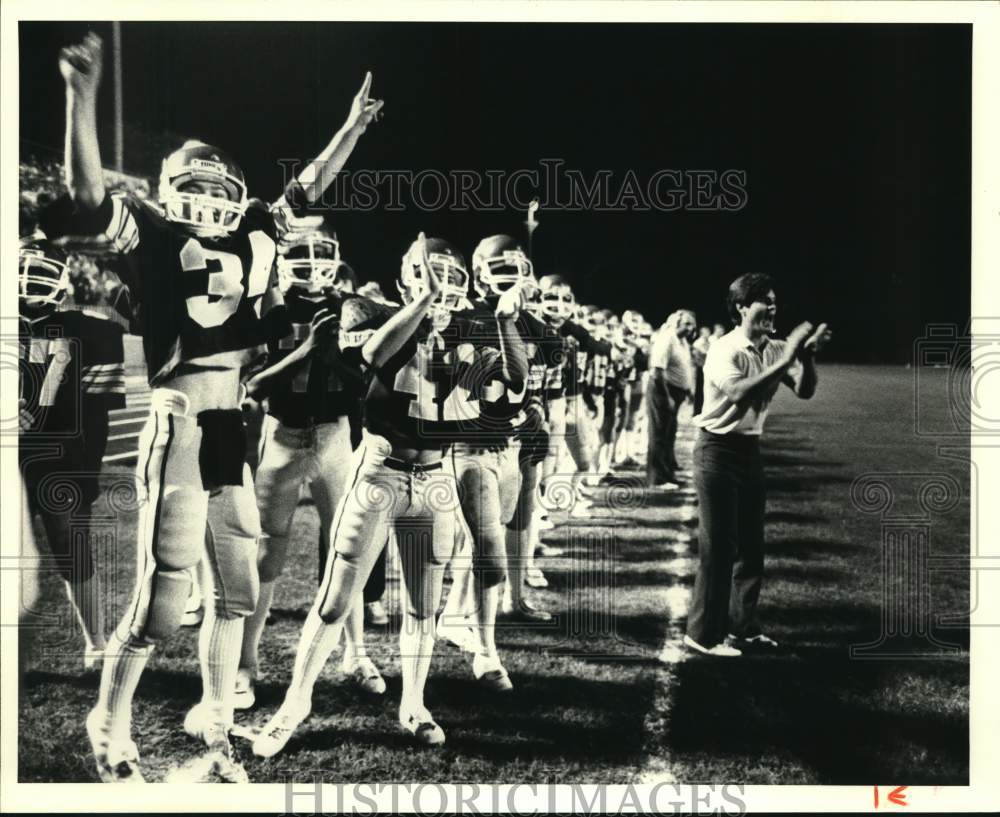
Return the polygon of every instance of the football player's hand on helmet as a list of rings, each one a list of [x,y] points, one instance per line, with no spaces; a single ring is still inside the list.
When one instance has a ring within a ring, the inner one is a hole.
[[[23,398],[18,401],[19,426],[21,431],[29,431],[34,424],[34,416],[25,408],[27,401]]]
[[[444,290],[444,271],[433,266],[429,260],[425,233],[421,231],[417,236],[420,243],[420,258],[421,276],[425,282],[425,293],[429,298],[429,302],[433,303]]]
[[[320,309],[313,315],[308,334],[302,343],[309,349],[325,349],[331,341],[335,343],[339,332],[339,316],[328,307]]]
[[[829,342],[832,337],[832,333],[829,329],[827,323],[821,323],[815,330],[803,343],[800,352],[803,355],[810,356],[814,355],[818,352]]]
[[[523,288],[521,284],[516,284],[507,289],[500,297],[495,312],[495,316],[499,319],[516,319],[520,311],[523,297]]]
[[[93,32],[88,32],[82,43],[61,49],[59,60],[60,71],[67,85],[76,93],[87,96],[95,96],[100,85],[103,59],[103,46],[101,38]]]
[[[348,127],[360,133],[364,133],[368,125],[373,121],[378,121],[381,117],[381,110],[384,105],[384,100],[370,99],[369,94],[372,81],[372,72],[367,72],[361,88],[354,97],[347,122]]]

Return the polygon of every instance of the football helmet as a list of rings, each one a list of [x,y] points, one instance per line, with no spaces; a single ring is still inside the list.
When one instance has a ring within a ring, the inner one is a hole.
[[[469,277],[464,258],[458,249],[444,238],[424,238],[429,265],[442,274],[442,288],[433,305],[453,312],[463,309],[468,304]],[[400,278],[398,284],[403,301],[409,303],[422,292],[426,285],[424,275],[422,257],[423,247],[420,239],[416,239],[411,245],[402,259]]]
[[[39,234],[21,239],[19,247],[19,306],[24,318],[35,320],[53,313],[65,300],[70,288],[69,268],[64,253]]]
[[[576,307],[574,295],[569,285],[562,276],[554,274],[542,276],[538,283],[539,300],[543,317],[551,323],[558,325],[573,316]]]
[[[279,290],[285,293],[293,288],[310,295],[318,295],[335,287],[339,269],[345,265],[340,259],[340,247],[335,234],[330,234],[321,228],[305,231],[293,231],[285,234],[278,245],[277,268]],[[353,279],[353,270],[350,275]]]
[[[481,240],[473,252],[472,261],[473,283],[477,292],[484,297],[490,294],[499,295],[517,284],[528,285],[534,278],[532,263],[527,257],[518,241],[508,235],[494,235]]]
[[[199,142],[188,141],[184,146],[170,154],[163,160],[159,186],[159,200],[169,221],[185,225],[205,234],[221,235],[233,232],[238,228],[248,206],[247,190],[242,170],[226,153],[212,146]],[[191,182],[204,182],[219,186],[225,193],[224,197],[212,193],[188,192],[183,189]]]
[[[629,332],[636,335],[640,334],[641,327],[645,320],[641,313],[636,310],[625,310],[622,316],[622,323]]]

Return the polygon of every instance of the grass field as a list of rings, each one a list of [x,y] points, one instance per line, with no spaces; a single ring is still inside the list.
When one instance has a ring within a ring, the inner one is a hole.
[[[784,394],[773,406],[764,440],[769,489],[767,574],[761,604],[762,620],[783,648],[775,654],[726,661],[683,656],[666,665],[656,658],[680,634],[696,561],[696,508],[691,491],[663,494],[615,492],[598,499],[592,518],[559,525],[545,540],[566,548],[566,556],[543,564],[551,586],[538,599],[559,616],[550,627],[501,629],[497,638],[516,689],[501,699],[478,690],[460,653],[440,644],[429,684],[428,704],[448,734],[447,746],[435,752],[411,747],[394,720],[401,688],[394,627],[370,634],[370,649],[390,685],[383,700],[362,699],[338,674],[336,656],[316,687],[312,716],[280,756],[260,762],[238,741],[251,781],[321,778],[329,782],[632,782],[674,779],[681,782],[840,784],[966,784],[968,776],[968,623],[936,630],[938,639],[959,645],[951,654],[852,659],[848,648],[878,639],[885,586],[882,576],[882,518],[857,510],[849,492],[856,477],[869,472],[950,474],[962,489],[957,506],[929,518],[932,557],[967,557],[969,545],[969,466],[937,454],[936,440],[914,436],[913,373],[899,368],[829,366],[822,369],[820,391],[811,403]],[[80,637],[72,631],[69,609],[56,580],[44,581],[43,610],[52,617],[37,632],[19,720],[19,779],[25,782],[95,780],[82,719],[96,697],[97,674],[80,674]],[[183,630],[156,652],[138,690],[133,727],[147,779],[158,780],[197,755],[198,745],[180,729],[185,711],[200,697],[195,630]],[[295,553],[275,598],[277,622],[264,632],[265,670],[255,711],[238,716],[241,724],[260,727],[280,701],[302,620],[316,585],[316,514],[305,504],[295,518]],[[134,511],[107,513],[97,539],[119,556],[109,578],[109,621],[124,607],[132,584]],[[968,572],[931,572],[931,613],[965,613],[969,606]],[[894,476],[895,509],[916,508],[920,481]],[[946,418],[945,371],[925,373],[940,380],[942,398],[920,404],[925,416]],[[686,465],[692,437],[688,430],[680,456]],[[390,608],[399,589],[390,582]]]

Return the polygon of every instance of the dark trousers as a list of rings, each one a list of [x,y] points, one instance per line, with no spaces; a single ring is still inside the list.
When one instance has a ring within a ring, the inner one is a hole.
[[[650,370],[645,392],[647,420],[647,484],[651,487],[670,481],[675,481],[678,465],[674,451],[677,428],[677,412],[687,393],[683,390],[668,384],[663,370],[654,368]]]
[[[704,394],[704,372],[701,366],[695,367],[696,385],[693,410],[695,415],[700,414],[703,406]]]
[[[740,637],[749,637],[760,633],[757,608],[763,572],[765,486],[757,436],[733,434],[719,436],[701,430],[694,449],[694,473],[699,502],[699,565],[687,625],[687,634],[701,645],[711,647],[723,641],[728,632]]]

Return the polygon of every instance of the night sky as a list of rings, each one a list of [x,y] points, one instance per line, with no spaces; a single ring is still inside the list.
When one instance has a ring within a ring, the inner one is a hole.
[[[366,69],[374,73],[373,95],[386,100],[385,118],[363,135],[349,169],[538,170],[541,158],[556,158],[588,177],[600,168],[612,171],[613,189],[630,169],[643,181],[658,170],[745,170],[747,205],[737,212],[540,212],[533,250],[537,273],[561,272],[571,279],[579,300],[620,310],[639,307],[655,325],[678,306],[695,309],[702,323],[723,319],[727,283],[745,271],[769,272],[777,281],[780,331],[803,319],[828,320],[837,334],[827,357],[844,360],[905,362],[927,323],[968,323],[970,296],[971,27],[959,25],[682,25],[226,23],[132,23],[123,25],[125,121],[140,132],[197,137],[228,150],[244,167],[251,194],[272,200],[281,192],[279,157],[311,158],[340,126]],[[390,294],[401,255],[419,230],[453,240],[470,257],[478,238],[498,231],[523,235],[524,213],[423,212],[411,207],[403,212],[339,212],[331,216],[346,258],[364,279],[377,278]],[[83,36],[85,24],[20,23],[21,154],[59,155],[65,106],[57,50]],[[100,114],[104,164],[113,162],[109,23],[95,23],[108,52]],[[150,175],[159,168],[127,151],[125,169]]]

